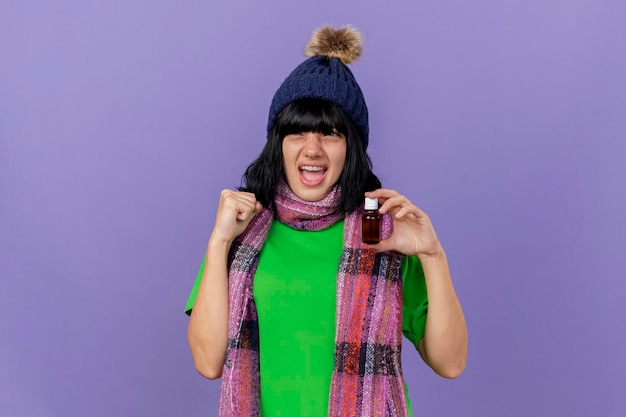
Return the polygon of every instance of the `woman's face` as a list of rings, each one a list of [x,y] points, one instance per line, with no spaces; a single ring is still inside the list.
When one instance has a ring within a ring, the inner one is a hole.
[[[347,145],[345,135],[335,131],[328,134],[309,132],[304,132],[285,136],[282,143],[282,149],[285,174],[288,184],[294,193],[300,198],[306,201],[318,201],[324,198],[329,191],[337,182],[342,172],[346,157]]]

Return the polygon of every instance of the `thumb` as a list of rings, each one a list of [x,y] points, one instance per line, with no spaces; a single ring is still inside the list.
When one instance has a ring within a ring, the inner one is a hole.
[[[250,220],[260,212],[263,208],[262,204],[260,202],[256,201],[254,207],[250,210],[249,208],[241,212],[239,212],[237,216],[238,220],[243,220],[241,221]]]

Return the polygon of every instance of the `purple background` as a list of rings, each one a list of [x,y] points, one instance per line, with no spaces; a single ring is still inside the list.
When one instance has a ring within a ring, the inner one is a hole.
[[[207,381],[195,373],[187,345],[184,306],[210,233],[220,189],[238,185],[243,170],[262,148],[270,99],[281,81],[302,59],[301,51],[311,31],[322,23],[356,25],[366,37],[364,57],[352,67],[368,100],[371,118],[371,157],[386,186],[400,190],[430,214],[448,254],[470,331],[469,364],[461,378],[450,382],[433,375],[407,343],[403,362],[416,416],[524,416],[612,417],[625,416],[626,276],[626,3],[622,0],[483,0],[393,1],[368,5],[361,1],[103,1],[73,0],[43,1],[1,0],[0,21],[0,417],[215,416],[219,381]]]

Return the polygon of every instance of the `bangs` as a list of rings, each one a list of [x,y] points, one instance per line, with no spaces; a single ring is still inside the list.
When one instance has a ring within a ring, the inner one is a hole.
[[[287,135],[305,132],[312,132],[325,134],[332,133],[334,128],[340,133],[347,134],[347,120],[348,116],[336,105],[328,101],[317,99],[301,99],[293,102],[286,106],[279,114],[276,121],[276,129],[280,137],[283,138]]]

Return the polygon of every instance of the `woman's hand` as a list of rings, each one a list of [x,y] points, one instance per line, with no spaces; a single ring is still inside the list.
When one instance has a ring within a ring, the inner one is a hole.
[[[226,189],[221,192],[212,238],[220,242],[226,242],[230,244],[233,240],[243,232],[254,216],[260,212],[262,208],[261,203],[257,201],[254,193],[244,192],[240,192]]]
[[[443,251],[432,224],[427,214],[415,205],[406,197],[393,190],[379,189],[374,191],[364,193],[367,198],[378,198],[380,205],[379,212],[383,214],[388,212],[392,215],[394,228],[390,237],[377,244],[367,245],[378,252],[394,250],[407,255],[413,255],[421,258],[440,255]]]

